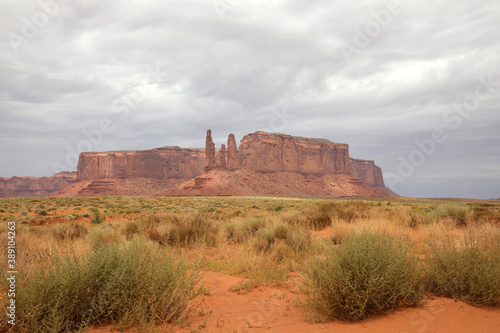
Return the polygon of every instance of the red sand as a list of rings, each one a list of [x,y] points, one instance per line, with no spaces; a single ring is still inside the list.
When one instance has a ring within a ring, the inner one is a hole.
[[[205,275],[205,287],[210,291],[209,295],[203,296],[201,311],[196,312],[191,319],[191,324],[183,328],[169,325],[157,328],[159,332],[305,332],[370,332],[381,333],[385,332],[404,333],[479,332],[485,333],[489,332],[495,333],[500,331],[500,308],[478,308],[459,301],[445,298],[428,299],[425,305],[419,308],[399,308],[388,314],[372,316],[363,321],[353,323],[341,321],[331,321],[323,323],[311,323],[296,302],[301,297],[285,288],[272,288],[264,287],[252,289],[248,294],[240,294],[228,290],[242,280],[241,278],[208,271]],[[107,326],[92,329],[88,332],[118,332]],[[126,330],[131,333],[136,330]]]

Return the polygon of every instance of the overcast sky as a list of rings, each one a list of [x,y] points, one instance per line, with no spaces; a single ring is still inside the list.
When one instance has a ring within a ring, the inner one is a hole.
[[[207,128],[211,128],[216,146],[226,141],[228,133],[234,133],[238,142],[247,133],[262,130],[311,137],[318,137],[349,144],[351,157],[374,160],[382,168],[387,185],[401,195],[421,197],[499,198],[500,191],[500,2],[496,0],[457,1],[447,0],[376,1],[328,0],[140,0],[28,0],[24,1],[0,0],[0,136],[0,176],[50,176],[61,169],[76,170],[76,154],[83,151],[132,150],[174,145],[185,147],[203,147]]]

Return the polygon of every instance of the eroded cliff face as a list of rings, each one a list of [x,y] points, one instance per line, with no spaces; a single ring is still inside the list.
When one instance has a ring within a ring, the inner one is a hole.
[[[208,129],[204,149],[193,148],[165,147],[141,151],[121,151],[81,153],[79,159],[77,173],[63,173],[50,177],[35,178],[27,177],[0,178],[0,197],[27,196],[90,196],[113,195],[286,195],[341,196],[388,196],[397,195],[384,186],[381,169],[371,161],[350,158],[348,145],[321,139],[314,139],[262,132],[247,134],[242,138],[238,147],[233,133],[229,135],[227,145],[216,148]]]
[[[76,172],[62,172],[50,177],[16,177],[6,178],[0,177],[0,197],[32,197],[47,196],[54,192],[62,190],[76,182]]]
[[[384,183],[381,168],[375,165],[374,161],[370,160],[365,160],[355,159],[351,158],[351,175],[359,179],[364,183],[371,186],[385,186]]]
[[[202,149],[190,149],[175,147],[164,147],[155,149],[140,151],[122,151],[90,153],[81,153],[79,158],[77,176],[77,180],[84,180],[104,178],[146,178],[169,179],[191,179],[203,173],[205,166],[205,151]]]
[[[264,132],[257,132],[247,135],[241,140],[238,154],[239,158],[239,167],[261,172],[296,172],[304,174],[323,174],[327,173],[340,174],[350,174],[350,162],[348,148],[348,144],[342,144],[334,143],[328,140],[320,139],[312,139],[281,134],[272,134]]]
[[[230,134],[228,140],[228,153],[226,154],[225,144],[222,145],[220,151],[216,154],[217,150],[212,140],[211,131],[207,130],[206,146],[207,158],[205,170],[208,171],[216,169],[234,170],[243,169],[266,173],[283,172],[299,173],[305,175],[343,174],[352,176],[367,185],[377,187],[385,187],[381,169],[371,160],[352,159],[349,155],[349,148],[347,144],[337,143],[324,139],[315,139],[263,132],[257,132],[243,136],[238,149],[236,145],[234,135]]]

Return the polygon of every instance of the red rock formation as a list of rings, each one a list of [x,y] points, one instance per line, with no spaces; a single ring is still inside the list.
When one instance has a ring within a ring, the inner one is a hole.
[[[171,194],[173,189],[186,182],[186,179],[164,179],[152,178],[134,177],[132,178],[103,178],[80,181],[58,192],[51,194],[54,197],[98,196],[138,196],[142,195],[155,196],[166,196]]]
[[[235,170],[239,167],[238,162],[238,154],[235,137],[234,134],[230,133],[228,139],[228,148],[227,169],[230,170]]]
[[[131,195],[252,195],[365,196],[390,196],[395,194],[384,186],[381,170],[373,162],[349,158],[348,144],[335,143],[324,139],[312,139],[287,135],[257,132],[243,136],[238,150],[234,134],[229,134],[227,147],[223,144],[220,150],[216,148],[208,129],[205,149],[185,149],[177,147],[166,147],[141,151],[117,151],[80,154],[75,184],[75,174],[61,174],[54,176],[54,180],[27,178],[0,179],[0,196],[32,196],[37,195],[72,196]]]
[[[202,173],[205,165],[205,153],[203,149],[185,149],[177,147],[165,147],[155,149],[140,151],[125,151],[81,153],[79,158],[77,180],[83,180],[103,178],[131,178],[136,177],[165,179],[190,179]]]
[[[374,161],[370,160],[365,160],[355,159],[351,158],[351,175],[359,179],[364,183],[371,186],[385,186],[384,183],[381,168],[375,165]]]
[[[225,168],[226,166],[226,151],[225,146],[223,143],[219,152],[219,163],[221,167]]]
[[[256,133],[246,135],[241,141],[239,151],[239,167],[261,172],[275,172],[279,171],[294,172],[305,174],[318,174],[331,173],[338,174],[343,173],[350,174],[350,162],[348,148],[348,144],[339,144],[323,139],[312,139],[281,134],[273,134],[262,132],[254,132]]]
[[[189,196],[195,196],[199,195],[208,196],[311,196],[328,197],[351,196],[391,196],[395,194],[386,189],[372,187],[347,174],[334,174],[330,173],[320,174],[304,174],[293,172],[259,172],[247,169],[231,171],[219,168],[205,173],[174,188],[168,195]]]
[[[207,130],[206,141],[205,150],[206,158],[206,162],[205,171],[208,171],[214,169],[217,165],[215,155],[215,145],[212,139],[211,132],[211,130]]]
[[[76,172],[62,172],[50,177],[16,177],[6,178],[0,177],[0,197],[35,197],[46,196],[52,193],[63,189],[76,182]]]

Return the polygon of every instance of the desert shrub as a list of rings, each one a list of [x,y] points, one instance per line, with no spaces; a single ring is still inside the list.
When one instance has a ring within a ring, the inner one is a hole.
[[[33,270],[41,263],[46,261],[52,256],[57,255],[58,248],[54,240],[50,235],[50,231],[45,227],[27,227],[18,225],[16,229],[16,265],[21,268],[22,273],[28,275],[32,274]],[[8,269],[7,259],[0,264],[0,276],[2,277],[2,281],[0,281],[0,289],[7,280],[3,277],[12,269]],[[0,242],[0,253],[5,253],[6,258],[7,256],[8,241]],[[7,235],[6,230],[4,235],[0,230],[0,238],[7,239]],[[38,234],[37,231],[44,231]]]
[[[178,218],[177,216],[169,215],[165,215],[151,214],[146,216],[142,217],[136,222],[138,226],[141,231],[146,231],[151,228],[161,223],[177,223]]]
[[[211,220],[202,214],[196,214],[194,215],[188,215],[184,222],[173,226],[169,235],[169,242],[171,245],[184,246],[188,246],[193,245],[198,242],[202,242],[209,246],[215,246],[217,243],[217,237],[218,229]]]
[[[281,223],[273,226],[273,230],[274,238],[283,240],[287,239],[290,231],[290,227],[289,226],[282,223]]]
[[[141,229],[145,229],[146,237],[162,245],[168,244],[174,246],[191,246],[197,243],[202,242],[209,246],[216,246],[218,238],[219,226],[212,221],[209,214],[197,213],[192,214],[166,215],[163,216],[152,215],[142,219],[138,222]]]
[[[18,221],[18,218],[12,214],[9,214],[3,217],[3,221]]]
[[[161,245],[166,245],[170,243],[170,233],[172,229],[172,225],[170,224],[162,224],[149,228],[146,232],[146,237],[151,240]]]
[[[260,229],[265,227],[266,221],[262,218],[249,218],[241,221],[236,222],[228,223],[224,226],[227,240],[233,240],[239,243],[243,242],[254,236]]]
[[[132,239],[133,236],[139,232],[139,226],[137,222],[135,221],[129,221],[127,222],[126,222],[123,228],[123,233],[128,240]]]
[[[476,221],[485,222],[491,220],[495,221],[500,221],[500,214],[496,208],[496,205],[487,203],[478,203],[476,204],[471,204],[470,206],[472,219]]]
[[[464,226],[468,224],[468,220],[472,217],[473,213],[471,211],[469,206],[462,204],[452,203],[448,203],[443,205],[438,206],[435,210],[429,213],[430,216],[436,219],[443,218],[451,218],[454,222],[456,226]]]
[[[412,228],[417,228],[419,225],[426,224],[428,219],[427,220],[427,216],[425,212],[423,213],[420,211],[417,210],[413,211],[414,210],[410,211],[410,217],[408,222],[408,226]]]
[[[51,232],[54,237],[59,240],[67,240],[65,239],[72,240],[78,238],[85,237],[89,231],[85,225],[77,224],[69,224],[71,225],[63,224],[60,225],[52,226],[51,228]]]
[[[479,223],[472,224],[468,229],[470,236],[474,238],[481,249],[482,250],[487,250],[495,247],[500,244],[500,228],[489,222],[483,222]]]
[[[189,303],[199,292],[198,287],[199,279],[197,271],[189,271],[183,262],[176,262],[173,257],[162,252],[154,243],[143,240],[135,240],[130,242],[105,246],[85,257],[79,259],[72,256],[59,257],[51,260],[44,265],[29,279],[19,279],[16,298],[17,312],[16,330],[23,332],[63,332],[82,329],[96,323],[110,322],[123,326],[137,325],[160,322],[177,322],[185,319],[189,309]]]
[[[442,296],[460,299],[464,301],[478,305],[495,305],[500,304],[500,244],[488,249],[482,249],[477,241],[471,237],[467,237],[460,243],[454,240],[440,245],[433,244],[431,247],[431,255],[427,262],[427,278],[428,288],[432,293]]]
[[[333,220],[351,222],[353,222],[358,219],[369,217],[370,213],[370,206],[362,201],[349,201],[343,202],[325,201],[319,203],[317,206],[306,209],[299,215],[288,219],[288,222],[294,224],[303,226],[317,230],[320,230],[331,225]]]
[[[341,221],[352,222],[358,219],[363,218],[369,217],[370,206],[364,202],[356,200],[356,201],[339,202],[337,203],[334,202],[324,203],[319,208],[330,212],[332,219]]]
[[[289,258],[293,257],[294,253],[293,251],[284,240],[280,239],[277,239],[272,245],[270,248],[271,254],[273,258],[276,262],[280,262],[288,258]]]
[[[275,236],[274,232],[272,229],[266,228],[261,228],[256,232],[255,237],[257,239],[265,241],[270,245],[274,242]]]
[[[300,228],[292,228],[288,234],[285,241],[288,246],[296,253],[302,253],[308,250],[311,246],[311,235],[307,231]]]
[[[401,243],[396,241],[384,234],[374,234],[366,231],[356,234],[352,234],[343,239],[342,245],[336,246],[326,258],[318,260],[313,264],[310,272],[308,285],[310,293],[308,301],[314,311],[319,310],[330,318],[340,318],[346,320],[358,320],[366,318],[370,314],[390,311],[396,307],[404,305],[414,305],[418,304],[423,294],[423,288],[420,264],[414,257],[408,255],[407,248]]]
[[[296,224],[301,225],[311,229],[318,230],[322,229],[331,225],[332,220],[330,215],[330,211],[326,209],[325,210],[323,205],[319,205],[318,207],[306,209],[302,214],[297,217]]]
[[[267,241],[253,238],[248,242],[243,244],[241,248],[238,252],[231,256],[230,266],[235,274],[239,274],[251,280],[243,284],[242,288],[237,288],[232,290],[243,289],[243,293],[252,288],[261,285],[266,285],[277,286],[285,284],[290,271],[288,265],[279,264],[278,252],[285,255],[284,249],[275,249],[274,244],[271,252]]]
[[[270,243],[271,244],[267,239],[257,238],[251,242],[251,248],[258,254],[266,252],[270,247]]]
[[[100,212],[98,208],[92,208],[91,210],[94,216],[92,217],[91,222],[93,224],[100,224],[104,222],[105,218],[103,217],[101,217]]]
[[[251,218],[244,220],[242,224],[242,228],[250,234],[253,235],[256,233],[257,229],[258,230],[266,225],[265,219],[261,218]]]
[[[299,254],[309,249],[311,242],[310,234],[305,230],[296,226],[292,227],[285,224],[280,223],[268,228],[262,228],[257,231],[255,235],[255,239],[252,240],[252,247],[257,253],[266,252],[275,252],[276,249],[281,253],[286,253],[290,258],[295,254]],[[281,260],[284,257],[278,254]]]
[[[116,231],[112,227],[108,225],[103,225],[98,227],[92,228],[87,237],[89,240],[93,250],[97,250],[102,247],[105,247],[112,244],[120,242],[120,238]]]
[[[39,215],[44,216],[48,215],[48,214],[47,210],[43,209],[41,210],[36,210],[35,213]]]

